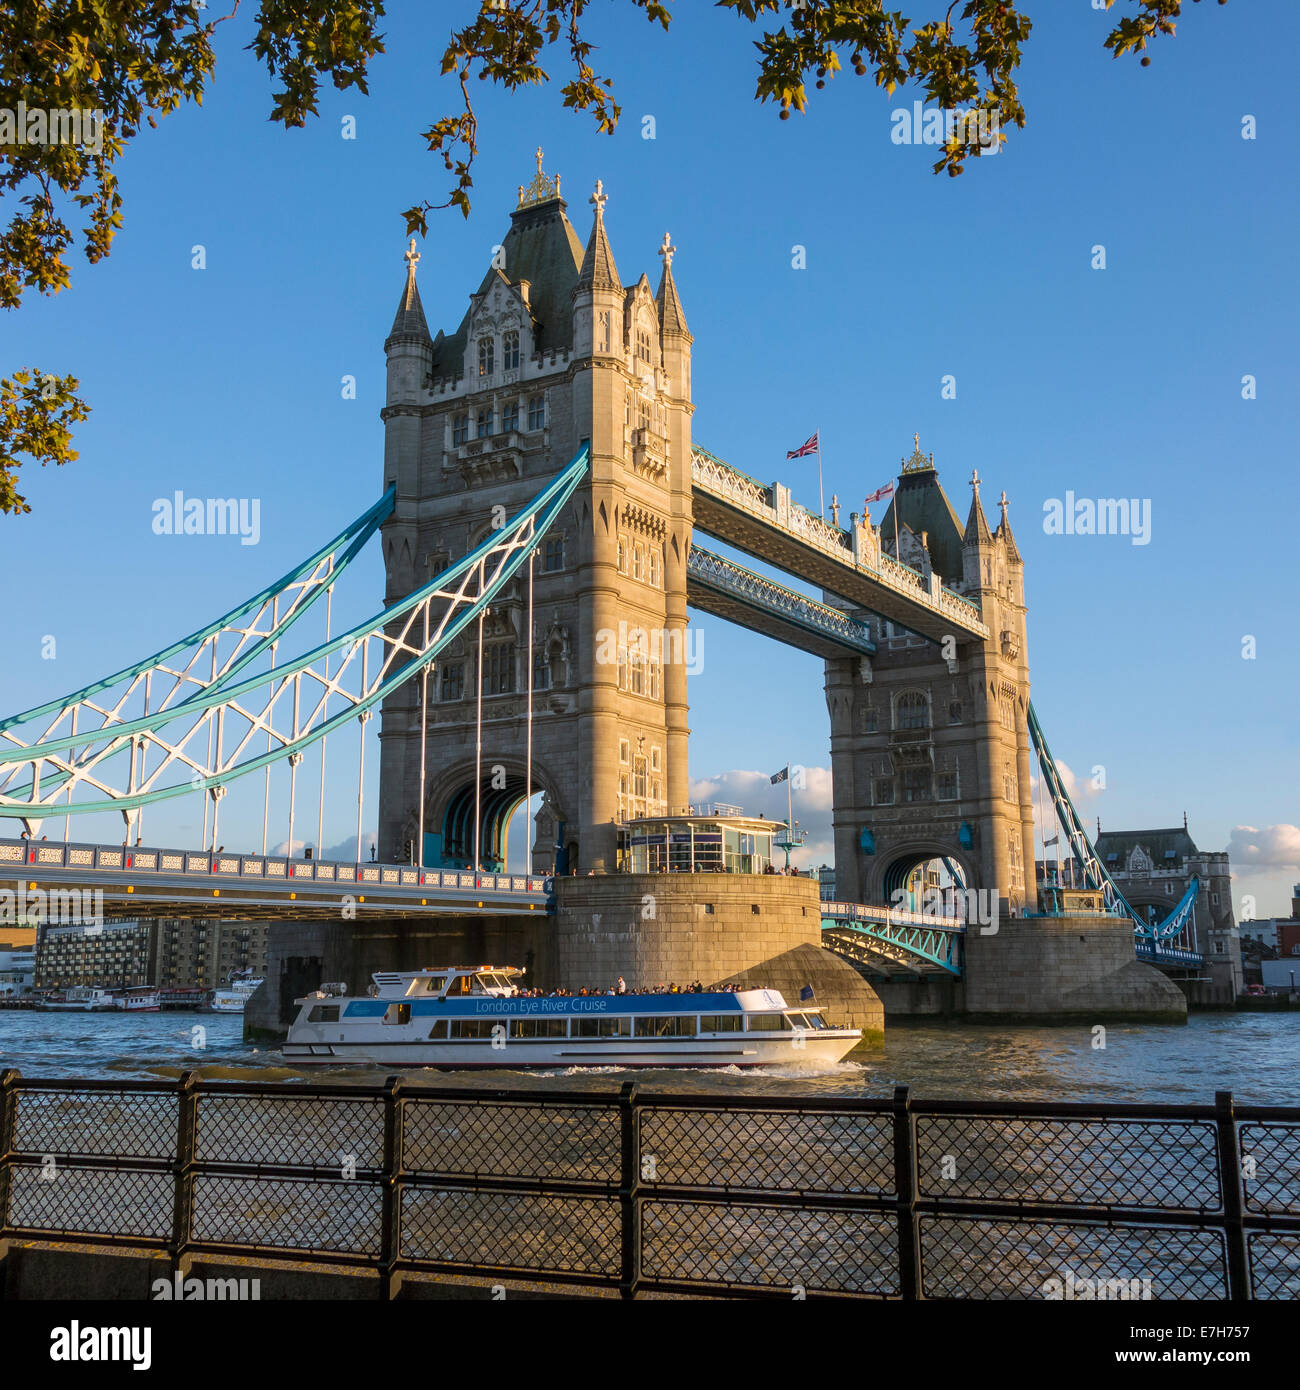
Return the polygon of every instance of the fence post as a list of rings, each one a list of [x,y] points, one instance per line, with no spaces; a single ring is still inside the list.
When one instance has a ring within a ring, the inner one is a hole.
[[[192,1234],[193,1191],[194,1186],[198,1095],[198,1075],[192,1071],[186,1071],[179,1077],[179,1087],[172,1240],[173,1269],[184,1278],[187,1272],[188,1249]]]
[[[20,1074],[16,1069],[5,1069],[0,1075],[0,1271],[8,1252],[8,1242],[4,1235],[9,1226],[9,1200],[11,1181],[13,1142],[15,1130]],[[0,1272],[0,1296],[2,1298],[5,1280]]]
[[[1232,1301],[1248,1301],[1252,1299],[1251,1275],[1246,1234],[1243,1221],[1244,1207],[1234,1106],[1231,1092],[1220,1091],[1215,1093],[1216,1135],[1219,1168],[1222,1186],[1227,1267],[1228,1298]]]
[[[400,1286],[400,1274],[394,1275],[394,1266],[400,1255],[401,1192],[400,1175],[402,1167],[401,1076],[394,1074],[386,1078],[384,1100],[384,1124],[381,1191],[381,1221],[379,1298],[392,1301]]]
[[[637,1293],[641,1270],[640,1194],[640,1118],[636,1100],[638,1091],[637,1083],[628,1081],[623,1084],[618,1098],[621,1137],[620,1196],[621,1231],[620,1292],[623,1299],[635,1299]]]
[[[917,1181],[916,1153],[912,1127],[909,1087],[896,1086],[893,1099],[894,1175],[897,1206],[897,1230],[900,1296],[906,1301],[922,1298],[919,1232],[916,1213]]]

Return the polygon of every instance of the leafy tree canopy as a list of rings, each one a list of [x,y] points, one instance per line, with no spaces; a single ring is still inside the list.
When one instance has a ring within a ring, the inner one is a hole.
[[[122,218],[115,166],[129,142],[185,101],[200,103],[215,67],[214,36],[239,10],[243,0],[217,15],[201,0],[11,0],[0,9],[0,197],[9,196],[12,211],[0,234],[0,308],[16,310],[28,289],[47,295],[68,288],[77,209],[86,219],[80,229],[85,257],[92,265],[108,255]],[[808,108],[810,94],[849,68],[889,92],[909,82],[940,108],[986,114],[983,129],[1004,133],[1026,123],[1015,80],[1032,26],[1017,0],[951,0],[918,0],[934,17],[918,21],[885,8],[885,0],[714,0],[756,34],[756,99],[775,103],[782,119]],[[455,206],[468,216],[478,138],[471,84],[480,79],[510,90],[551,80],[544,63],[564,63],[563,106],[590,113],[600,131],[613,132],[621,114],[611,78],[598,72],[584,25],[591,0],[458,0],[469,20],[451,33],[441,57],[441,73],[459,87],[458,106],[422,134],[451,178],[445,202],[417,204],[404,213],[408,230],[426,233],[429,212]],[[383,50],[384,0],[259,0],[251,49],[275,83],[269,118],[288,127],[302,126],[317,113],[321,82],[366,92],[370,61]],[[16,470],[24,460],[57,465],[76,458],[69,427],[89,413],[73,378],[30,367],[0,380],[0,513],[30,510],[16,487]],[[1104,43],[1114,56],[1143,51],[1157,36],[1173,34],[1184,0],[1106,0],[1106,8],[1122,9]],[[979,151],[976,120],[958,124],[942,149],[934,170],[957,176]],[[673,15],[663,0],[621,0],[667,32]],[[73,113],[103,113],[87,125],[69,126]]]

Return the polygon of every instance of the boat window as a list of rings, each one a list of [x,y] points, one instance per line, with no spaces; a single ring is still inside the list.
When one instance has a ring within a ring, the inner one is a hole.
[[[395,1003],[389,1005],[383,1017],[383,1023],[387,1025],[401,1025],[408,1024],[410,1020],[411,1007],[409,1003]]]
[[[504,1023],[501,1018],[486,1018],[458,1019],[450,1020],[450,1035],[452,1039],[491,1039],[493,1028]]]
[[[738,1012],[733,1014],[711,1015],[700,1016],[699,1027],[701,1033],[741,1031],[742,1017]]]
[[[429,1036],[429,1040],[444,1040],[448,1037],[447,1030],[447,1020],[436,1020],[430,1031]]]
[[[573,1036],[582,1037],[625,1037],[631,1035],[631,1019],[627,1017],[595,1016],[597,1017],[581,1017],[573,1020]]]
[[[568,1036],[568,1019],[564,1017],[527,1017],[511,1020],[511,1036],[519,1038],[563,1038]]]
[[[789,1028],[790,1024],[778,1013],[769,1013],[759,1014],[747,1014],[747,1027],[749,1031],[780,1031],[784,1028]]]
[[[335,1022],[339,1021],[339,1006],[316,1005],[312,1007],[308,1017],[308,1022],[314,1023]]]
[[[643,1016],[635,1019],[635,1034],[639,1037],[658,1037],[693,1036],[696,1032],[697,1020],[696,1016],[677,1015],[673,1016]]]
[[[468,995],[472,992],[472,976],[464,975],[452,979],[446,993],[448,998]]]

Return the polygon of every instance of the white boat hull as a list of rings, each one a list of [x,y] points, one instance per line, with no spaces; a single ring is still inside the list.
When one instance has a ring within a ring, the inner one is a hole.
[[[692,1037],[659,1039],[598,1038],[510,1039],[500,1048],[480,1039],[438,1042],[414,1040],[407,1042],[294,1041],[283,1044],[282,1057],[294,1066],[368,1065],[454,1069],[565,1069],[578,1067],[685,1068],[829,1065],[839,1061],[862,1041],[858,1030],[823,1029],[796,1038],[788,1033],[768,1037],[739,1033],[717,1038]]]

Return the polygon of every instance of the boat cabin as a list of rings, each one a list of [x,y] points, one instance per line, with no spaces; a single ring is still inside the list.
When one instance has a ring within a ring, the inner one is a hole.
[[[480,965],[476,967],[427,968],[411,972],[378,972],[373,975],[372,997],[409,999],[414,998],[454,999],[478,996],[509,998],[519,993],[515,980],[525,973],[521,967]]]

